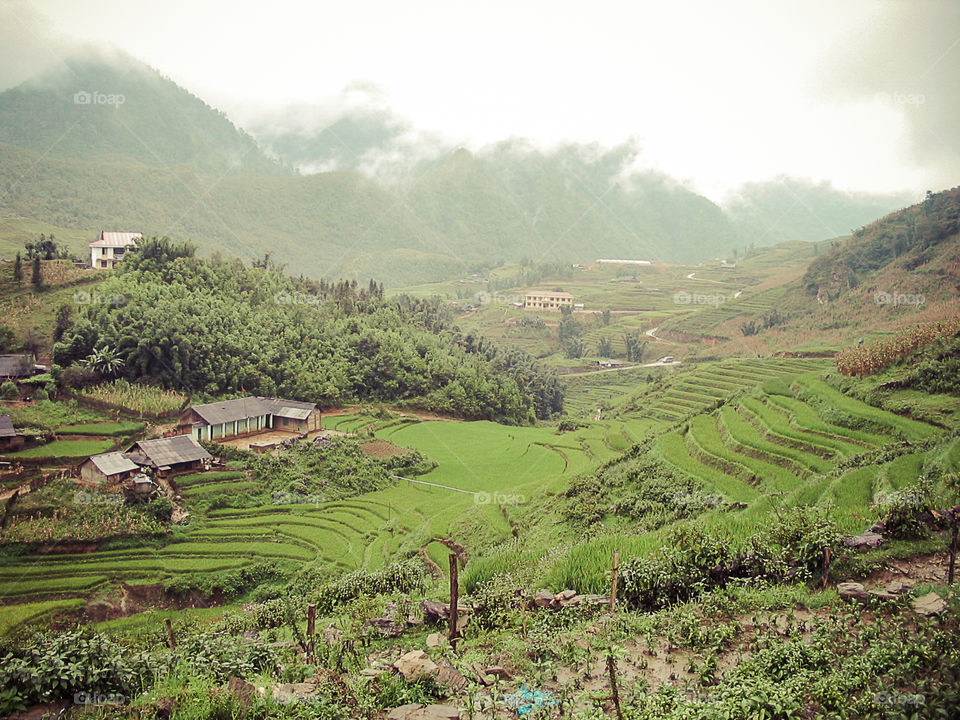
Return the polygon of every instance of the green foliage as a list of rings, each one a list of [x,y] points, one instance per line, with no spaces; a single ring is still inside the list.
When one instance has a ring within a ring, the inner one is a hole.
[[[311,568],[300,573],[291,583],[291,587],[298,596],[306,598],[317,605],[318,613],[329,613],[338,607],[356,598],[389,593],[406,593],[419,592],[424,589],[427,579],[425,568],[419,559],[409,559],[386,567],[376,571],[358,570],[329,580],[329,571],[323,568]]]
[[[563,407],[556,375],[541,370],[524,353],[500,350],[474,336],[462,336],[449,323],[442,304],[414,299],[387,302],[379,292],[344,282],[333,284],[287,279],[274,270],[250,269],[238,262],[204,261],[194,256],[192,248],[161,240],[146,241],[103,286],[103,293],[126,298],[124,305],[90,304],[52,353],[60,366],[87,361],[100,372],[117,373],[126,379],[213,395],[244,392],[301,399],[331,405],[359,399],[383,402],[405,402],[466,417],[528,422],[532,416],[547,417]]]
[[[0,398],[7,400],[15,400],[20,398],[20,393],[15,383],[9,380],[4,382],[0,387]]]
[[[164,522],[169,522],[171,518],[173,507],[172,503],[166,495],[161,494],[151,500],[148,506],[148,511],[157,521]]]

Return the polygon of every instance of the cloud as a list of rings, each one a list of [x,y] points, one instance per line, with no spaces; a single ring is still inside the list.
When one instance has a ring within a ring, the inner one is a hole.
[[[910,2],[886,3],[879,5],[874,17],[867,20],[865,30],[835,48],[822,68],[822,90],[830,97],[874,104],[877,113],[892,112],[899,116],[905,131],[907,160],[913,164],[925,168],[932,183],[938,183],[936,189],[960,184],[960,84],[960,4],[949,0],[917,0]]]

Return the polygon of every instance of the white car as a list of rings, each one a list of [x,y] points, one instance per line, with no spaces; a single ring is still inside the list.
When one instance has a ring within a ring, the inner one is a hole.
[[[669,364],[675,362],[675,360],[673,356],[666,356],[657,361],[664,364]]]

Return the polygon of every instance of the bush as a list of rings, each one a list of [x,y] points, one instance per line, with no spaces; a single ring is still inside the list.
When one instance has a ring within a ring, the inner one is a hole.
[[[362,569],[328,580],[329,568],[310,568],[299,575],[291,584],[291,591],[296,595],[309,597],[317,606],[318,613],[329,613],[335,608],[356,598],[381,594],[421,592],[426,585],[426,570],[420,559],[412,558],[376,571],[367,571]]]
[[[159,521],[168,523],[171,519],[173,507],[172,503],[167,496],[161,494],[154,498],[149,504],[148,509],[151,515]]]
[[[0,387],[0,397],[4,400],[16,400],[20,398],[20,393],[16,384],[11,381],[5,381]]]

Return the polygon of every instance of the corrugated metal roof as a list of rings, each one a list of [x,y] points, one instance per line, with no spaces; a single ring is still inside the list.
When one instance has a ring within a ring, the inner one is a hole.
[[[316,404],[275,398],[250,396],[231,400],[195,406],[191,408],[206,422],[211,425],[218,425],[268,415],[303,420],[307,418],[316,408]]]
[[[32,356],[19,354],[15,355],[0,355],[0,377],[25,377],[31,375],[33,371],[34,360]]]
[[[100,239],[90,243],[90,247],[124,247],[133,244],[135,245],[137,240],[141,240],[143,236],[141,232],[122,232],[102,231]]]
[[[193,462],[200,460],[208,459],[212,456],[199,445],[190,434],[170,437],[139,441],[134,447],[142,453],[152,466],[157,467]]]
[[[13,425],[11,418],[6,414],[0,415],[0,437],[13,437],[18,434]]]
[[[88,459],[105,475],[112,475],[120,473],[138,470],[139,466],[120,452],[111,452],[92,456]]]

